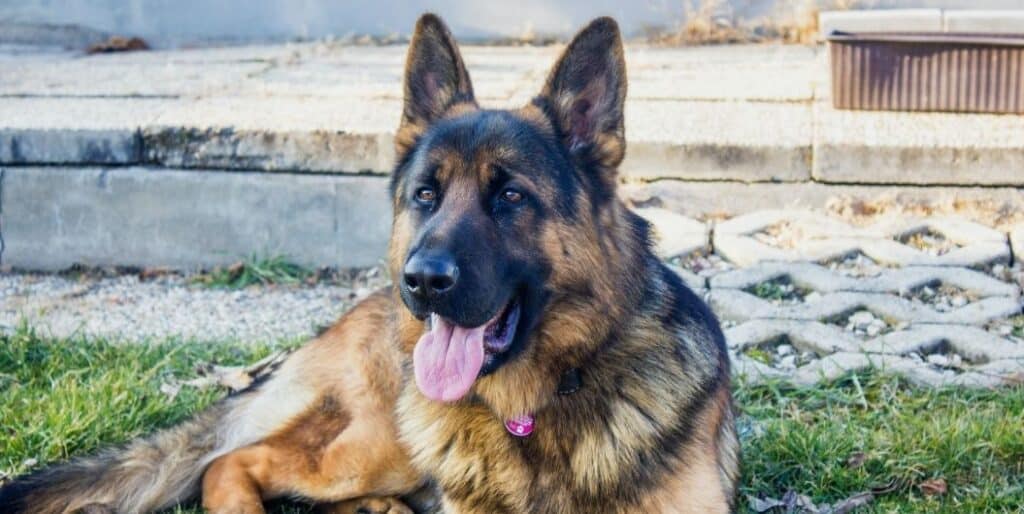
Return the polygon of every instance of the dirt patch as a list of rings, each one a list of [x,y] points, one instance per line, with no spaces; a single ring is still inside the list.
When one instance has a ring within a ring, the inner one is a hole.
[[[843,275],[853,277],[874,277],[879,275],[883,272],[884,267],[869,257],[860,252],[856,252],[842,257],[825,261],[820,264]]]
[[[791,305],[804,303],[806,298],[813,292],[808,289],[802,288],[792,283],[789,277],[783,276],[759,283],[743,290],[749,293],[778,305]]]
[[[963,307],[979,299],[975,293],[950,284],[936,282],[918,287],[903,296],[914,302],[925,304],[938,311],[945,312]]]
[[[716,254],[712,254],[702,251],[696,251],[684,256],[672,258],[668,262],[703,277],[714,275],[721,272],[734,269],[734,266],[724,259]]]
[[[760,343],[743,351],[745,355],[754,360],[778,369],[793,370],[818,358],[815,353],[799,350],[786,335]]]
[[[940,256],[948,253],[961,247],[961,246],[945,237],[945,235],[930,229],[926,229],[907,233],[895,237],[897,241],[912,247],[924,253],[934,256]]]
[[[863,339],[872,338],[891,332],[905,328],[907,324],[901,324],[893,323],[888,320],[884,319],[865,309],[860,309],[843,313],[825,322],[841,327],[848,332]]]
[[[925,218],[929,217],[954,215],[1001,230],[1024,222],[1024,211],[1019,204],[988,199],[941,198],[935,200],[907,198],[905,195],[891,194],[868,200],[846,196],[833,197],[826,202],[826,211],[850,223],[861,226],[873,224],[879,217],[893,215]]]

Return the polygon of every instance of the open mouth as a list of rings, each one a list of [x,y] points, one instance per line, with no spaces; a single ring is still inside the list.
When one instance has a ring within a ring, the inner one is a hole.
[[[485,325],[484,338],[484,348],[486,356],[492,359],[496,356],[509,350],[515,337],[521,312],[520,304],[517,300],[513,300],[501,312]],[[485,361],[484,370],[488,367]]]
[[[418,341],[413,353],[414,370],[417,384],[422,393],[429,398],[444,402],[455,401],[465,396],[477,378],[496,369],[515,341],[521,314],[521,303],[514,298],[497,314],[482,326],[468,328],[459,326],[436,314],[431,315],[428,331]]]

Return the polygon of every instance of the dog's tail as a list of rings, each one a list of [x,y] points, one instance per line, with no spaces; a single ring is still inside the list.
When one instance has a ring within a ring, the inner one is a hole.
[[[121,448],[63,463],[17,479],[0,489],[0,512],[11,514],[58,514],[66,512],[87,512],[141,513],[165,508],[196,496],[203,469],[218,448],[221,431],[218,426],[236,402],[232,398],[208,409],[190,421],[157,433],[148,438],[136,440]]]
[[[140,513],[160,510],[197,497],[203,472],[207,466],[218,457],[262,438],[271,427],[260,427],[259,411],[274,401],[274,389],[288,379],[269,374],[285,360],[283,352],[268,358],[247,369],[258,369],[263,375],[249,389],[231,396],[208,408],[190,420],[147,437],[135,440],[121,447],[53,466],[20,478],[0,488],[0,514],[61,514],[66,512],[103,513]]]

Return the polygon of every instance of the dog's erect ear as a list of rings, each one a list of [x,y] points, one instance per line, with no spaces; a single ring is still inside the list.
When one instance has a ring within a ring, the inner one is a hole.
[[[617,23],[611,18],[603,17],[594,20],[576,35],[552,70],[541,94],[535,102],[546,108],[559,128],[567,146],[574,156],[613,169],[622,161],[625,150],[623,107],[626,95],[627,83],[622,40]]]
[[[471,81],[455,41],[447,27],[438,16],[428,13],[419,18],[408,51],[405,69],[404,88],[404,108],[396,139],[396,146],[400,155],[405,153],[429,125],[441,117],[454,105],[461,104],[476,107]]]

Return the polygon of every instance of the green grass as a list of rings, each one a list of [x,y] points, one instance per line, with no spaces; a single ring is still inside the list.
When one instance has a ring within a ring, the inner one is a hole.
[[[743,411],[740,423],[744,444],[744,477],[740,497],[763,495],[779,499],[789,490],[808,495],[818,504],[835,502],[861,491],[885,487],[893,489],[861,512],[1019,512],[1024,502],[1024,388],[987,391],[917,389],[893,377],[869,373],[850,376],[828,386],[796,390],[779,384],[736,388],[737,403]],[[107,341],[50,340],[23,329],[10,336],[0,336],[0,472],[12,474],[26,472],[25,459],[36,459],[38,466],[126,440],[186,418],[224,393],[183,388],[174,400],[159,392],[160,384],[172,378],[190,378],[200,363],[242,364],[256,360],[274,350],[272,346],[210,345],[176,341],[121,346]],[[925,497],[918,487],[924,480],[942,478],[949,483],[949,493],[940,497]],[[303,506],[286,505],[273,511],[279,513],[307,512]],[[173,510],[179,514],[201,513],[195,506]],[[860,466],[847,463],[858,452],[865,455]],[[740,512],[749,511],[743,499]]]
[[[1024,315],[1019,315],[1014,317],[1009,320],[1013,327],[1011,334],[1016,337],[1024,338]]]
[[[291,262],[282,256],[263,258],[253,257],[226,267],[218,267],[208,272],[195,275],[192,279],[193,282],[210,288],[239,289],[254,285],[285,284],[299,284],[314,275],[313,271]]]

